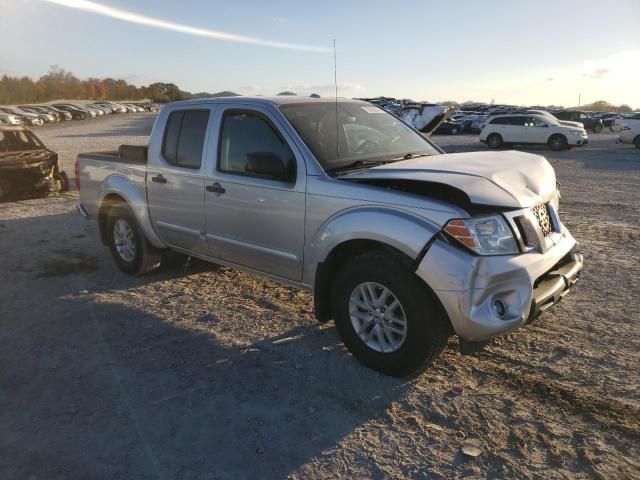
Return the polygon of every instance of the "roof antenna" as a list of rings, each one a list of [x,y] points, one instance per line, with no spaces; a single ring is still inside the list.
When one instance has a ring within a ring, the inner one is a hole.
[[[336,41],[337,40],[333,39],[333,46],[334,68],[334,73],[335,95],[335,104],[336,138],[336,150],[337,160],[338,162],[340,157],[339,148],[339,136],[338,113],[338,94],[337,71],[337,60],[336,45]]]

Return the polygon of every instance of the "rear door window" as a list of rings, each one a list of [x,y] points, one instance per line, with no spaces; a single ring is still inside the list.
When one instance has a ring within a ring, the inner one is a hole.
[[[508,125],[515,126],[524,126],[526,118],[523,116],[514,116],[508,118]]]
[[[509,117],[499,117],[501,118],[496,118],[491,121],[491,124],[494,125],[507,125],[509,121]]]
[[[186,110],[172,112],[169,117],[165,130],[162,148],[162,155],[167,162],[178,167],[193,169],[199,169],[201,165],[205,139],[209,116],[209,110]]]

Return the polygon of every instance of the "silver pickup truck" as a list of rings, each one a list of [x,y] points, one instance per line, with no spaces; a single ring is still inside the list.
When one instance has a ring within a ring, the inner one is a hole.
[[[583,263],[577,244],[558,217],[559,188],[552,167],[542,156],[513,151],[446,154],[413,128],[374,105],[352,100],[241,97],[171,103],[159,113],[147,147],[121,146],[119,152],[80,154],[76,166],[76,180],[80,193],[79,212],[98,221],[102,242],[109,247],[119,269],[131,274],[142,274],[159,266],[162,252],[167,249],[265,276],[313,292],[316,316],[321,322],[333,319],[345,344],[360,362],[383,373],[400,376],[410,374],[429,364],[439,354],[452,334],[459,335],[462,352],[476,351],[489,339],[525,324],[562,299],[577,279]]]

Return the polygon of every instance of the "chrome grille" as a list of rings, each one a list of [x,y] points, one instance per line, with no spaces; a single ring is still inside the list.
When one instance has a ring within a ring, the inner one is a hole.
[[[544,237],[546,237],[551,234],[552,230],[551,222],[548,211],[547,205],[540,205],[532,208],[532,212],[538,223],[540,229]]]

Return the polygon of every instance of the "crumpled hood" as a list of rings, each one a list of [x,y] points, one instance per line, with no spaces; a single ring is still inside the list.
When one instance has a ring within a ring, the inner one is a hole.
[[[403,180],[420,181],[443,184],[456,188],[464,192],[473,204],[520,208],[532,207],[549,201],[556,193],[556,179],[554,170],[543,156],[515,151],[503,151],[501,152],[477,152],[442,154],[395,162],[344,175],[339,178],[347,180],[363,181],[370,180]]]
[[[47,162],[55,159],[55,154],[49,150],[45,149],[39,149],[37,150],[29,150],[10,152],[0,152],[0,168],[8,167],[15,168],[30,168],[35,166],[40,163]]]

